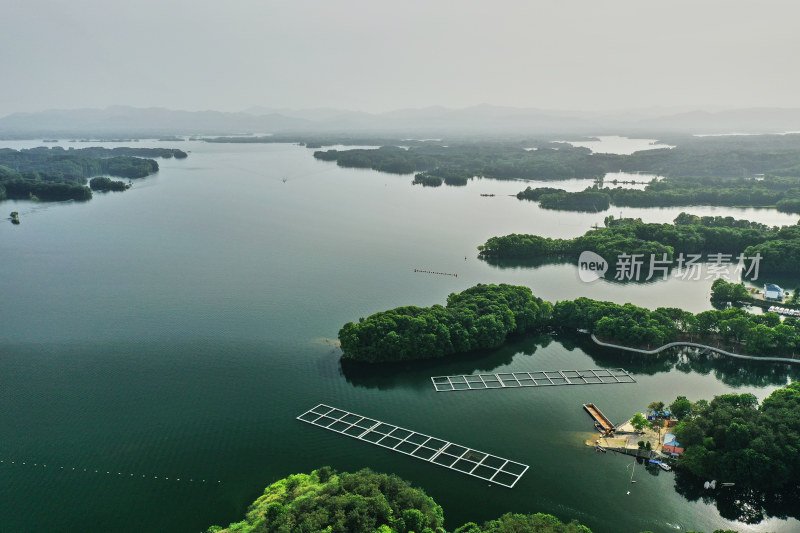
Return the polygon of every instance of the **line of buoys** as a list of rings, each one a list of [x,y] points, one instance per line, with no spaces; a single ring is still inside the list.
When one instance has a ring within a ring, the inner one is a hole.
[[[34,463],[30,464],[26,461],[0,460],[0,465],[21,465],[47,468],[47,464]],[[172,479],[179,482],[182,481],[190,483],[212,483],[212,481],[204,479],[200,480],[195,480],[193,477],[188,479],[180,477],[173,477]],[[80,471],[90,473],[92,473],[92,469],[60,466],[57,470],[74,471]],[[170,480],[170,477],[145,474],[141,474],[141,478],[146,478]],[[116,476],[138,477],[138,474],[117,472]],[[104,474],[102,470],[94,469],[94,473]],[[113,475],[113,471],[105,471],[105,475]],[[217,483],[221,483],[221,479],[215,482]]]
[[[428,270],[416,269],[415,267],[414,272],[419,273],[426,273],[440,275],[444,275],[458,277],[458,273],[448,273],[429,271]]]

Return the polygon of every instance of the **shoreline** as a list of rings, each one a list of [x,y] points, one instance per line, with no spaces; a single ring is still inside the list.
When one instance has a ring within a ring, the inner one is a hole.
[[[592,332],[591,337],[594,343],[600,346],[625,350],[650,355],[658,353],[667,349],[680,346],[693,347],[710,350],[720,354],[735,358],[750,360],[789,363],[800,363],[800,359],[796,358],[787,358],[768,356],[754,356],[732,353],[712,346],[686,341],[679,341],[668,343],[652,350],[648,350],[605,342],[600,340]]]

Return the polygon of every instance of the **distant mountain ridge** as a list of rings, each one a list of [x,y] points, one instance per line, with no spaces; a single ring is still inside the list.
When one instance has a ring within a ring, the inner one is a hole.
[[[685,133],[777,133],[787,131],[800,131],[800,109],[760,108],[718,110],[714,111],[695,110],[672,112],[657,109],[610,112],[553,111],[530,108],[516,108],[482,104],[475,106],[457,109],[438,106],[397,110],[383,113],[373,113],[325,108],[295,110],[255,107],[239,112],[173,110],[159,107],[145,108],[114,106],[103,109],[49,110],[38,112],[16,113],[0,118],[0,138],[31,138],[53,136],[86,137],[154,137],[172,135],[219,135],[285,133],[391,133],[407,135],[485,134],[530,134],[579,135]]]
[[[30,113],[16,113],[0,118],[0,136],[23,135],[110,136],[148,136],[205,134],[268,133],[275,130],[302,129],[307,126],[306,121],[275,114],[257,116],[243,112],[235,113],[215,111],[185,111],[162,108],[137,108],[125,106],[114,106],[103,109],[50,110]]]

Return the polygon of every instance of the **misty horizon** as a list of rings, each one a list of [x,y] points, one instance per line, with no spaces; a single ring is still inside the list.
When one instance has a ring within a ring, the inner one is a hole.
[[[800,107],[797,89],[800,74],[792,67],[798,43],[794,26],[800,7],[790,2],[673,2],[668,7],[625,0],[611,6],[580,0],[556,4],[449,2],[404,2],[401,9],[362,1],[335,3],[200,5],[184,1],[163,3],[147,0],[115,5],[94,0],[27,2],[11,0],[0,23],[0,45],[8,52],[0,62],[4,76],[0,116],[51,109],[102,109],[115,105],[237,112],[259,106],[283,110],[334,109],[375,114],[440,106],[453,110],[487,105],[560,112],[611,113],[650,109],[709,110]]]
[[[201,108],[173,107],[157,104],[142,106],[121,102],[101,106],[45,107],[23,111],[13,111],[0,116],[2,118],[18,114],[33,114],[55,112],[132,110],[145,111],[155,110],[194,113],[201,113],[205,112],[260,115],[272,113],[349,113],[376,116],[389,115],[397,113],[420,111],[429,112],[434,111],[449,112],[491,108],[500,110],[531,111],[554,114],[573,114],[577,116],[619,116],[629,114],[655,116],[696,112],[717,113],[726,111],[800,109],[800,103],[795,106],[781,106],[765,105],[761,106],[709,105],[693,105],[624,107],[607,109],[561,108],[552,108],[544,106],[515,106],[484,102],[461,106],[452,106],[441,104],[392,108],[379,111],[371,111],[355,108],[327,106],[282,107],[258,104],[235,109],[228,109],[209,107]]]

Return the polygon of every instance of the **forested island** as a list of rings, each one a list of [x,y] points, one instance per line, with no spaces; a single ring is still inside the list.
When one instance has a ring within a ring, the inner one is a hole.
[[[458,172],[466,176],[480,176],[498,179],[528,179],[551,180],[573,178],[592,178],[601,176],[614,165],[607,164],[605,155],[592,156],[590,150],[559,143],[552,149],[548,143],[537,150],[525,150],[524,143],[492,142],[488,141],[469,143],[463,142],[445,145],[441,142],[428,141],[405,147],[386,145],[376,149],[331,150],[314,152],[314,158],[326,161],[335,161],[339,166],[353,168],[369,168],[384,172],[401,174],[423,172],[437,175],[447,172]]]
[[[730,255],[729,259],[735,266],[739,253],[750,259],[760,254],[759,271],[766,273],[797,273],[800,262],[800,225],[776,227],[730,217],[700,217],[682,212],[672,223],[645,223],[640,219],[605,217],[604,227],[591,230],[582,236],[571,239],[554,239],[528,234],[514,234],[490,238],[477,248],[481,257],[518,258],[534,261],[553,260],[577,262],[580,252],[594,251],[612,264],[620,254],[642,254],[648,261],[651,254],[671,261],[681,254],[707,254],[726,254]]]
[[[800,320],[791,316],[783,321],[775,312],[756,315],[735,307],[722,310],[710,310],[696,314],[676,308],[645,309],[628,303],[623,305],[581,297],[552,304],[534,296],[528,287],[503,284],[487,285],[480,284],[462,292],[448,295],[446,306],[419,307],[407,306],[376,313],[355,323],[348,322],[338,331],[344,358],[371,363],[437,358],[453,354],[500,346],[510,334],[561,328],[584,331],[595,335],[605,341],[637,348],[649,349],[680,340],[726,348],[730,351],[760,356],[774,355],[788,357],[800,352]]]
[[[278,134],[271,135],[246,135],[200,138],[193,138],[189,140],[202,140],[209,143],[254,144],[267,144],[286,143],[299,145],[314,149],[326,146],[340,145],[349,146],[395,146],[401,144],[405,146],[414,146],[429,142],[412,139],[404,139],[399,137],[363,134],[362,135],[326,134],[319,133],[291,134]]]
[[[435,171],[419,173],[415,175],[414,184],[422,184],[425,186],[438,186],[444,183],[451,186],[465,186],[472,176],[468,175],[464,172],[456,169],[437,168]]]
[[[445,184],[461,185],[474,176],[498,179],[555,180],[574,178],[595,179],[599,183],[580,192],[528,189],[519,193],[518,198],[539,201],[544,208],[586,211],[603,211],[611,205],[630,207],[686,206],[695,205],[773,207],[785,212],[800,213],[800,135],[766,135],[738,138],[710,138],[682,137],[675,140],[677,147],[641,151],[628,155],[592,153],[589,149],[566,144],[532,140],[460,141],[446,143],[435,141],[418,142],[401,147],[396,144],[386,144],[377,149],[360,149],[316,151],[314,157],[326,161],[335,161],[341,167],[367,168],[390,173],[419,173],[424,178],[439,177]],[[607,173],[618,171],[655,173],[666,178],[649,183],[644,190],[603,187],[602,177]]]
[[[90,180],[89,183],[90,188],[94,191],[123,191],[129,189],[130,185],[118,180],[112,180],[106,177],[95,177]]]
[[[291,475],[267,487],[262,495],[249,507],[244,520],[231,524],[227,527],[210,526],[205,533],[329,532],[335,533],[445,533],[443,508],[423,491],[394,475],[379,474],[366,469],[353,473],[338,473],[329,467],[324,467],[307,474]],[[590,529],[575,521],[564,523],[554,516],[546,514],[519,514],[508,513],[479,525],[471,521],[457,528],[452,533],[591,533]],[[736,533],[732,531],[718,530],[713,533]]]
[[[60,147],[40,147],[26,150],[0,149],[0,199],[31,199],[45,201],[76,200],[83,201],[91,199],[93,190],[125,190],[128,186],[120,181],[113,181],[107,178],[100,179],[87,186],[88,179],[105,175],[133,179],[143,178],[158,171],[158,162],[144,157],[154,157],[183,159],[188,155],[181,150],[157,148],[116,148],[110,149],[99,147],[66,150]]]
[[[730,137],[679,137],[668,140],[676,147],[640,151],[629,155],[597,153],[565,143],[534,139],[518,139],[425,141],[379,137],[277,135],[256,137],[249,136],[206,139],[209,142],[248,143],[294,142],[311,148],[337,144],[352,145],[381,145],[373,149],[321,150],[314,153],[315,158],[349,168],[368,168],[386,173],[416,174],[413,183],[427,186],[464,185],[473,177],[528,180],[594,179],[596,184],[583,191],[573,192],[551,188],[528,188],[517,194],[518,198],[536,201],[545,209],[598,212],[612,207],[668,207],[692,205],[770,207],[789,213],[800,213],[800,134]],[[603,179],[606,173],[618,171],[652,173],[666,177],[648,183],[644,190],[605,186]]]
[[[516,195],[518,199],[538,201],[540,206],[547,209],[581,211],[592,212],[605,211],[610,207],[611,197],[605,192],[596,188],[588,188],[584,191],[574,192],[568,192],[562,189],[557,189],[548,187],[538,188],[528,187]]]
[[[679,137],[671,140],[677,147],[639,151],[629,155],[593,153],[589,149],[564,143],[533,139],[418,141],[366,138],[358,140],[367,145],[384,144],[378,149],[327,150],[315,152],[314,156],[325,161],[336,161],[339,166],[365,168],[389,172],[406,173],[429,171],[438,168],[459,170],[468,175],[500,179],[524,179],[547,180],[573,178],[599,178],[609,171],[646,172],[672,177],[750,177],[756,174],[774,174],[780,176],[795,176],[800,162],[800,134],[730,137]],[[225,142],[291,142],[277,137],[260,141],[253,138],[232,139]],[[328,144],[345,144],[353,139],[331,139]]]
[[[773,207],[780,211],[790,213],[800,213],[800,168],[782,170],[782,176],[768,175],[762,179],[707,177],[694,178],[682,177],[670,177],[649,182],[643,190],[616,187],[611,188],[595,185],[579,192],[568,192],[560,189],[534,188],[529,187],[517,194],[518,199],[538,201],[541,207],[549,209],[596,212],[607,210],[612,204],[619,207],[665,207],[702,205],[736,207],[740,206],[757,207]]]

